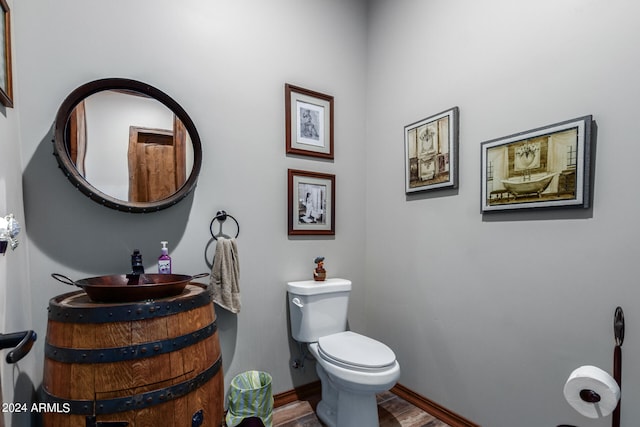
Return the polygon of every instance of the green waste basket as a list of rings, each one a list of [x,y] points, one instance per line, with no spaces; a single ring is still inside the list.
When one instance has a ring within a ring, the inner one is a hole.
[[[261,419],[265,427],[272,427],[273,398],[272,389],[272,379],[271,375],[265,372],[257,371],[248,371],[240,374],[233,378],[230,384],[228,399],[228,411],[226,417],[226,423],[228,427],[234,427],[241,423],[244,418],[253,417],[257,417]]]

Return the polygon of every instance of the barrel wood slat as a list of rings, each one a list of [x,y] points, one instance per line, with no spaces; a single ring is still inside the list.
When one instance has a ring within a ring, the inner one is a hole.
[[[96,399],[101,399],[117,397],[117,390],[127,390],[132,384],[133,373],[131,364],[113,362],[115,363],[103,363],[89,364],[85,365],[88,370],[93,371],[94,380],[88,387],[77,392],[75,398],[85,398],[95,393]],[[107,348],[127,346],[131,341],[131,332],[132,322],[120,322],[116,323],[95,324],[90,327],[94,335],[92,346],[88,341],[85,346],[74,345],[74,348]]]
[[[44,400],[96,401],[98,406],[105,402],[106,408],[111,408],[109,399],[132,402],[134,407],[96,410],[96,422],[119,421],[129,422],[129,426],[190,426],[193,415],[202,410],[202,427],[219,427],[223,419],[224,388],[218,336],[215,323],[215,315],[208,287],[191,283],[181,295],[153,301],[148,315],[144,312],[132,315],[133,320],[120,319],[123,310],[118,311],[124,304],[93,304],[79,292],[62,295],[51,300],[46,347],[56,348],[72,349],[74,356],[81,349],[87,349],[91,363],[53,360],[63,356],[46,353],[43,378]],[[44,416],[44,427],[85,427],[87,414],[73,411],[69,414],[49,413]],[[115,307],[116,320],[96,320],[92,310],[91,320],[73,320],[88,307],[103,310]],[[96,362],[94,358],[99,357],[115,348],[135,349],[135,356],[127,360]],[[54,320],[66,316],[73,319],[62,321]],[[137,403],[141,398],[148,403]],[[67,309],[73,315],[67,316]]]
[[[70,390],[71,384],[71,365],[45,358],[44,367],[43,384],[50,384],[52,386],[50,391],[54,394],[58,395],[60,390]],[[63,328],[59,322],[49,321],[47,332],[47,337],[51,337],[54,341],[65,347],[73,347],[73,341],[72,343],[73,332],[72,328]],[[53,417],[48,424],[51,427],[70,427],[70,419],[67,417]]]
[[[184,355],[183,364],[185,370],[198,372],[215,363],[215,355],[222,354],[217,340],[204,340],[199,342],[195,345],[197,348],[193,355]],[[215,406],[215,396],[219,393],[224,393],[224,388],[218,391],[215,383],[211,383],[204,386],[209,392],[192,394],[187,399],[188,403],[187,410],[188,413],[193,413],[192,408],[209,408]],[[181,321],[171,325],[178,328],[180,334],[184,334],[189,330],[199,329],[214,321],[213,313],[210,311],[204,314],[204,318],[201,320],[195,317],[190,317],[183,314]]]
[[[212,340],[204,340],[194,344],[195,350],[190,354],[182,352],[171,352],[173,373],[173,376],[184,375],[190,372],[198,372],[215,363],[214,355],[220,354],[220,350],[219,345]],[[174,425],[178,425],[178,420],[182,419],[186,416],[194,413],[194,409],[199,407],[204,408],[211,407],[215,402],[207,400],[209,396],[215,397],[217,392],[213,383],[204,386],[209,392],[191,394],[185,399],[175,403],[175,409],[174,413],[175,417]],[[213,312],[209,311],[199,316],[188,316],[186,312],[178,315],[179,320],[168,325],[171,335],[182,336],[190,331],[198,330],[214,321]]]

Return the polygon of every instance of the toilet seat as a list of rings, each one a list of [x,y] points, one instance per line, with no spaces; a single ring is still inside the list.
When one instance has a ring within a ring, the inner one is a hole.
[[[350,331],[346,331],[322,337],[318,339],[318,353],[322,358],[331,363],[350,369],[369,371],[378,371],[387,369],[396,363],[396,358],[394,353],[387,345],[368,337]]]

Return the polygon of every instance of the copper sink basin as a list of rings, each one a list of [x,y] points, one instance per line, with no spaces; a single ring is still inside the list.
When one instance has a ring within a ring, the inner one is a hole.
[[[130,302],[164,298],[180,294],[191,280],[208,276],[209,272],[192,276],[176,274],[135,274],[98,276],[74,281],[63,275],[54,272],[51,276],[62,283],[82,288],[92,301],[109,303],[116,302]]]

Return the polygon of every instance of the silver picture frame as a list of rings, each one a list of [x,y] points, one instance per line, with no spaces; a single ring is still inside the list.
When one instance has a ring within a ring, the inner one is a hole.
[[[592,116],[588,115],[488,141],[481,142],[481,212],[488,212],[538,208],[570,207],[589,208],[591,199],[591,140]]]
[[[458,160],[459,110],[457,106],[415,122],[404,127],[405,157],[405,194],[448,188],[458,188]]]

